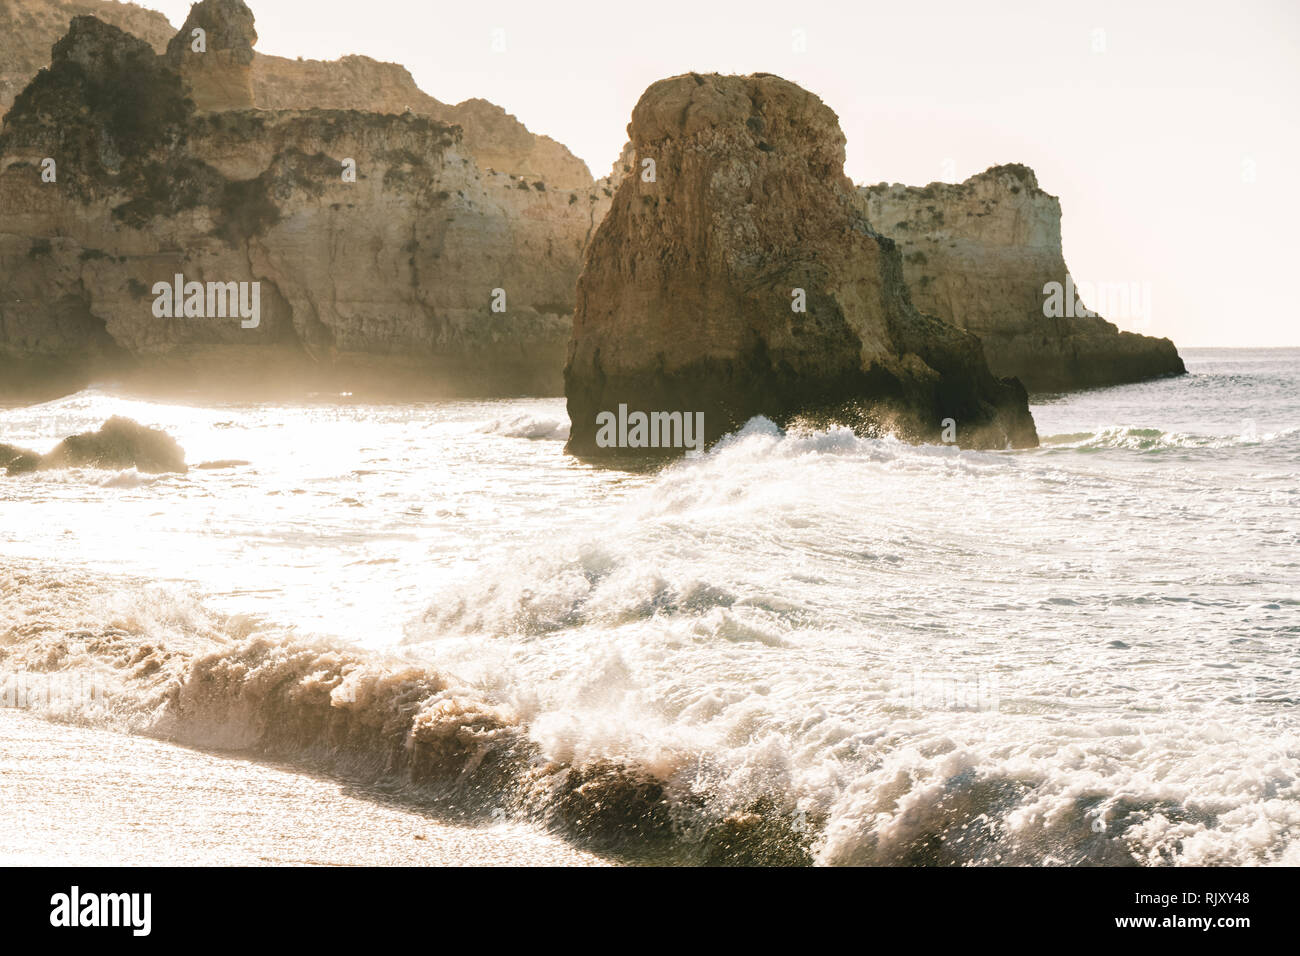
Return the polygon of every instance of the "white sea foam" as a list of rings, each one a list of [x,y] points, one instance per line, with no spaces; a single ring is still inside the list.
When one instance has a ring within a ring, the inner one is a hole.
[[[167,476],[155,474],[144,474],[133,468],[122,470],[99,482],[100,487],[131,489],[146,487],[166,478]]]
[[[494,419],[482,428],[483,433],[500,435],[504,437],[524,438],[532,440],[567,440],[570,426],[567,417],[524,414]]]
[[[122,669],[90,651],[69,651],[118,673],[123,693],[153,700],[176,680],[201,693],[192,669],[204,654],[244,709],[199,696],[190,729],[292,755],[309,729],[347,718],[336,730],[370,727],[394,700],[397,735],[419,732],[430,749],[407,769],[422,786],[479,753],[492,781],[529,813],[558,814],[573,831],[640,833],[631,822],[648,813],[689,853],[707,854],[713,835],[755,818],[780,822],[758,842],[825,863],[1300,863],[1300,721],[1298,468],[1299,375],[1226,357],[1185,379],[1089,393],[1034,407],[1045,447],[1025,452],[973,452],[860,437],[845,429],[788,433],[758,419],[705,454],[643,474],[598,469],[562,455],[561,401],[398,407],[219,407],[192,421],[185,408],[115,409],[176,433],[193,461],[242,457],[254,467],[190,473],[105,502],[104,473],[69,473],[57,481],[0,480],[0,511],[17,559],[87,569],[63,588],[12,592],[10,645],[32,647],[33,662],[54,653],[65,613],[121,631],[142,660]],[[0,440],[29,444],[96,425],[106,399],[83,396],[58,409],[0,411]],[[249,649],[269,624],[336,636],[325,648],[291,636],[284,650]],[[256,730],[267,714],[291,715],[300,737],[269,741]],[[172,581],[160,596],[115,582],[121,574]],[[646,778],[666,792],[671,820],[654,817]],[[383,691],[358,710],[360,675]],[[86,586],[128,596],[69,600]],[[361,756],[335,753],[339,766],[360,773]],[[1256,441],[1240,440],[1245,417],[1257,419]]]

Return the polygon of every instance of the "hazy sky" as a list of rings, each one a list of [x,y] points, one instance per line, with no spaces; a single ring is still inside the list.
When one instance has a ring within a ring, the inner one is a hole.
[[[777,73],[815,92],[838,113],[848,140],[847,173],[855,182],[961,180],[996,163],[1021,162],[1034,167],[1043,189],[1062,197],[1064,250],[1071,272],[1082,281],[1150,283],[1151,320],[1115,318],[1121,327],[1172,337],[1180,345],[1300,345],[1300,313],[1292,280],[1300,257],[1300,108],[1300,2],[1290,0],[1047,3],[1040,0],[909,2],[801,2],[689,0],[451,3],[404,0],[248,0],[256,18],[262,53],[330,59],[352,52],[403,63],[427,93],[447,103],[478,96],[502,105],[528,126],[565,144],[599,176],[608,171],[626,139],[625,126],[638,96],[653,80],[684,72]],[[190,7],[188,0],[142,0],[180,25]],[[492,51],[495,30],[504,30],[504,52]]]

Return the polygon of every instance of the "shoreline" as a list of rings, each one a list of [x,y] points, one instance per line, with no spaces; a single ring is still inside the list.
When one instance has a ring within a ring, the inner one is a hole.
[[[443,823],[370,790],[329,778],[231,755],[227,756],[115,731],[56,723],[29,712],[0,708],[0,797],[8,823],[0,853],[0,866],[291,866],[547,866],[612,865],[608,859],[574,848],[545,832],[514,824],[472,827]]]

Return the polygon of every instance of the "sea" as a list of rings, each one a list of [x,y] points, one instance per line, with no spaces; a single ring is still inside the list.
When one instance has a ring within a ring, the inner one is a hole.
[[[233,756],[272,746],[277,759],[378,783],[414,802],[542,827],[623,860],[899,865],[1300,865],[1300,349],[1185,349],[1186,377],[1031,399],[1040,448],[983,452],[857,436],[851,430],[787,431],[758,418],[702,454],[646,469],[593,464],[565,455],[568,419],[562,398],[373,404],[343,393],[267,403],[144,398],[107,382],[45,404],[0,408],[0,441],[41,452],[118,414],[166,431],[186,450],[186,475],[74,469],[0,477],[0,687],[57,719],[182,740]]]

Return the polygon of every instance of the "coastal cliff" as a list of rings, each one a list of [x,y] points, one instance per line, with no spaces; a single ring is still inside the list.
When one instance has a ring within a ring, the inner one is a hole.
[[[420,89],[405,66],[352,54],[333,61],[295,59],[265,54],[252,49],[257,38],[250,10],[239,0],[219,4],[212,0],[194,6],[179,32],[162,13],[114,0],[0,0],[0,118],[40,69],[49,65],[49,51],[76,16],[90,15],[146,41],[185,74],[198,110],[259,107],[267,110],[322,109],[401,114],[413,111],[462,128],[463,144],[482,169],[506,173],[567,190],[590,188],[594,180],[585,163],[552,138],[534,133],[500,106],[475,97],[458,104],[445,104]],[[194,27],[218,34],[211,39],[218,54],[204,61],[192,51]]]
[[[347,56],[335,61],[300,60],[257,54],[253,60],[251,80],[255,105],[265,109],[347,109],[399,114],[412,111],[461,128],[465,148],[473,153],[480,167],[546,183],[548,187],[566,190],[590,190],[594,180],[585,163],[552,138],[533,133],[499,106],[477,97],[455,105],[445,104],[420,90],[405,67],[360,56]]]
[[[199,109],[195,97],[213,107],[238,104],[251,74],[252,18],[240,0],[206,0],[192,9],[190,20],[207,26],[207,52],[197,55],[187,46],[190,21],[161,57],[151,44],[92,17],[78,17],[54,49],[51,62],[17,98],[0,134],[0,379],[14,387],[55,378],[69,388],[102,371],[146,370],[149,378],[190,384],[204,379],[225,386],[318,383],[323,387],[407,388],[454,394],[558,394],[581,254],[604,199],[593,185],[574,190],[481,167],[459,127],[416,112],[393,114],[352,110]],[[177,278],[181,292],[191,283],[222,288],[257,284],[260,311],[255,323],[226,314],[159,315],[159,286]]]
[[[1054,314],[1045,288],[1055,283],[1063,296],[1074,287],[1062,255],[1060,201],[1040,188],[1033,170],[1021,165],[995,166],[958,184],[932,183],[924,188],[881,184],[857,189],[858,204],[874,227],[897,242],[910,295],[918,308],[978,335],[994,375],[1018,377],[1030,391],[1058,391],[1139,381],[1186,372],[1172,341],[1125,331],[1081,307],[1100,309],[1104,302],[1080,302],[1075,296]],[[1140,286],[1130,297],[1134,301],[1142,295]]]
[[[843,173],[845,140],[836,117],[816,96],[778,77],[687,74],[657,82],[647,89],[633,111],[629,134],[635,160],[618,185],[612,206],[588,248],[581,278],[565,380],[571,423],[570,451],[589,456],[626,452],[602,440],[597,419],[619,412],[703,414],[705,440],[712,441],[759,414],[784,424],[795,420],[838,421],[916,439],[939,440],[947,418],[955,425],[954,441],[966,447],[999,447],[1037,444],[1023,389],[1015,382],[998,382],[988,370],[975,336],[917,311],[909,299],[895,243],[877,234],[855,205],[851,185]]]
[[[254,15],[242,0],[202,0],[176,32],[161,14],[112,0],[0,0],[0,112],[12,109],[0,139],[0,390],[77,387],[101,371],[137,370],[166,381],[276,382],[476,394],[560,394],[585,248],[628,180],[637,202],[667,202],[684,183],[645,184],[638,144],[630,142],[607,176],[597,180],[565,146],[531,131],[500,107],[477,98],[450,106],[421,91],[405,67],[354,55],[334,61],[296,60],[257,53]],[[879,357],[905,343],[917,309],[977,335],[994,377],[1016,377],[1035,392],[1112,384],[1182,373],[1182,362],[1170,341],[1124,332],[1097,315],[1044,316],[1044,285],[1070,282],[1060,248],[1060,206],[1023,166],[996,167],[959,185],[841,187],[836,165],[836,204],[846,195],[869,223],[865,271],[893,272],[897,244],[909,305],[884,311],[898,341],[842,339],[859,354],[812,363],[775,359],[779,376],[886,369]],[[258,327],[153,315],[154,287],[181,274],[185,282],[260,283],[264,297]],[[764,193],[715,182],[689,186],[712,203],[758,203],[783,193],[770,140],[753,131]],[[742,274],[765,265],[747,251],[701,272],[670,276],[678,295],[726,270],[743,287],[777,278]],[[778,255],[800,256],[804,237],[773,226]],[[806,406],[801,387],[788,383],[775,391],[773,408]],[[598,277],[603,264],[586,287],[600,297],[638,296]],[[729,218],[753,230],[749,211],[713,208],[713,229]],[[780,334],[802,350],[827,329],[791,331]],[[799,327],[831,320],[809,310],[793,316]],[[618,312],[624,306],[592,300],[590,315]],[[861,231],[837,213],[822,217],[836,229]],[[913,376],[890,373],[893,388],[909,391]],[[622,214],[617,230],[634,227],[642,210]],[[599,350],[604,364],[624,346],[609,342]],[[343,160],[355,162],[355,181],[342,180]],[[576,354],[595,377],[595,356]],[[98,27],[68,19],[89,12]],[[39,52],[64,34],[50,58]]]

